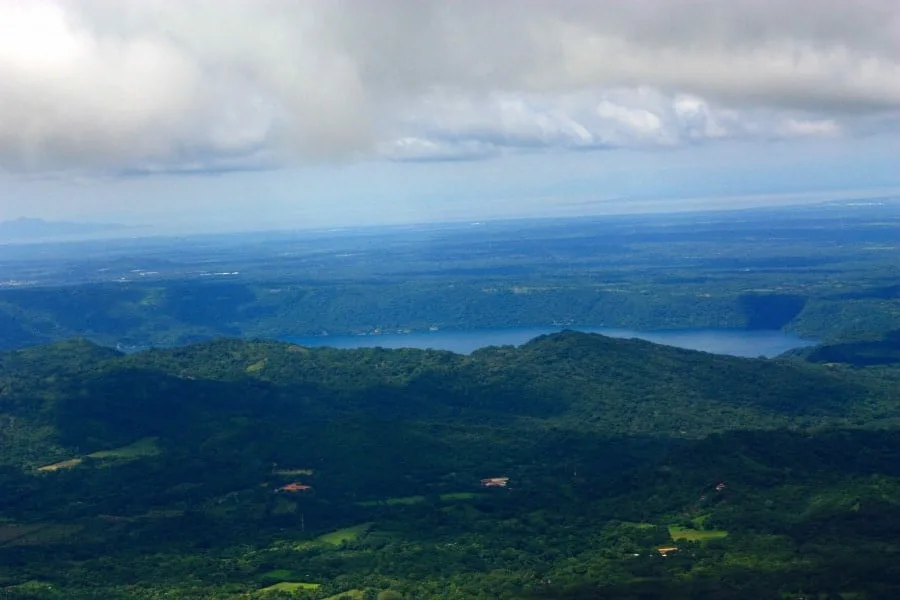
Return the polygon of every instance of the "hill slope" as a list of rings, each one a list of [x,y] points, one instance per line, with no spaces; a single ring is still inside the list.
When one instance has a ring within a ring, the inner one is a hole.
[[[539,338],[521,347],[486,348],[468,356],[436,351],[307,349],[288,344],[223,340],[126,356],[79,340],[0,355],[0,565],[0,582],[21,597],[150,598],[162,593],[199,598],[245,597],[270,586],[315,599],[350,590],[398,590],[414,597],[480,598],[563,597],[681,597],[761,597],[800,589],[861,594],[887,589],[891,577],[871,572],[897,558],[884,535],[892,530],[898,479],[895,432],[887,430],[899,417],[894,388],[880,373],[788,362],[733,358],[590,334],[567,332]],[[867,562],[855,561],[851,579],[832,578],[834,556],[849,554],[833,536],[845,536]],[[486,489],[478,483],[486,477],[510,477],[508,488]],[[661,563],[657,548],[676,543],[683,553]],[[869,526],[881,518],[886,529]]]
[[[82,342],[70,342],[0,355],[4,374],[0,411],[23,425],[53,429],[56,442],[74,451],[121,445],[146,436],[159,436],[176,444],[205,439],[224,429],[238,431],[240,418],[250,427],[269,427],[318,444],[324,428],[346,421],[409,429],[448,429],[474,426],[500,428],[507,433],[516,429],[566,430],[584,435],[696,438],[712,432],[738,428],[842,426],[879,419],[885,422],[898,417],[888,389],[877,381],[840,370],[778,361],[741,359],[589,334],[566,332],[536,339],[521,347],[488,348],[467,356],[435,351],[367,349],[353,350],[310,349],[274,342],[215,341],[177,349],[152,351],[126,356]],[[15,463],[18,449],[10,448],[5,461]]]

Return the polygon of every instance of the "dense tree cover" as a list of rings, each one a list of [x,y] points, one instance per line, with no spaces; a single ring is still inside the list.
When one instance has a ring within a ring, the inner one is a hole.
[[[520,280],[514,282],[476,279],[445,282],[322,284],[167,282],[163,283],[89,284],[77,286],[0,290],[0,347],[15,348],[80,335],[111,346],[171,346],[224,336],[286,338],[290,336],[426,329],[434,324],[452,328],[535,326],[563,323],[651,330],[706,328],[758,329],[791,329],[813,337],[836,339],[868,338],[900,327],[897,297],[850,300],[826,296],[785,293],[747,293],[727,282],[699,286],[658,282],[623,284],[574,281],[555,282]]]
[[[900,590],[898,556],[900,465],[896,371],[735,358],[565,331],[522,346],[484,349],[468,356],[436,351],[308,349],[283,343],[221,340],[186,347],[124,355],[78,340],[0,355],[0,584],[10,598],[332,598],[670,598],[896,597]],[[482,489],[480,478],[509,476],[506,488]],[[276,491],[290,481],[312,486],[300,492]],[[678,547],[663,558],[658,548]]]
[[[548,286],[541,282],[508,283],[477,279],[468,281],[427,283],[302,285],[185,282],[170,282],[154,285],[140,283],[87,285],[0,291],[0,342],[6,349],[78,335],[109,345],[168,346],[223,336],[283,338],[303,334],[372,332],[376,330],[425,329],[435,324],[460,328],[536,325],[564,322],[648,329],[669,329],[715,327],[746,328],[783,327],[796,315],[804,300],[775,296],[728,295],[723,297],[700,297],[695,293],[675,296],[665,293],[607,291],[604,285],[571,282]],[[269,290],[277,285],[277,294]]]
[[[568,431],[612,436],[645,435],[687,438],[731,428],[737,423],[746,428],[839,425],[896,417],[896,409],[888,400],[893,389],[882,379],[831,368],[758,359],[740,359],[597,335],[565,332],[536,339],[521,347],[486,348],[466,357],[443,351],[364,349],[355,350],[307,349],[284,343],[222,340],[167,350],[154,350],[127,356],[79,341],[7,354],[2,358],[5,374],[3,408],[10,416],[37,426],[54,427],[61,443],[86,450],[117,446],[148,435],[174,439],[190,434],[190,428],[221,430],[219,421],[227,417],[240,424],[306,427],[310,446],[319,446],[318,432],[342,419],[366,427],[457,427],[465,425],[512,427],[556,427]]]
[[[896,284],[898,204],[867,207],[825,206],[698,215],[632,216],[486,223],[339,232],[290,232],[201,237],[172,240],[137,239],[112,242],[5,248],[0,281],[0,348],[15,348],[79,335],[110,346],[170,346],[223,336],[283,338],[302,335],[353,333],[406,329],[538,326],[560,323],[642,329],[730,328],[743,329],[787,329],[828,341],[871,339],[900,328],[900,287]]]
[[[799,354],[814,363],[842,363],[862,367],[881,365],[895,365],[900,364],[900,329],[886,334],[883,339],[823,345]]]

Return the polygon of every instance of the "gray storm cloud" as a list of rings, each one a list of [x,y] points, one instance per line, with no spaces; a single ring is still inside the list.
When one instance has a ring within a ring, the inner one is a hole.
[[[0,0],[0,167],[10,170],[192,170],[266,167],[294,160],[338,160],[375,155],[404,160],[479,157],[518,147],[607,147],[665,145],[738,137],[770,138],[851,134],[895,122],[900,106],[900,3],[890,0],[555,0],[457,0],[334,0],[329,2],[281,0]]]

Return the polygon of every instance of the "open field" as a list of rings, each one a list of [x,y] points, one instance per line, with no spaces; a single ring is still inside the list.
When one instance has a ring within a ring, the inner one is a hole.
[[[346,542],[354,541],[371,528],[373,524],[372,522],[362,523],[362,524],[337,530],[321,536],[317,539],[327,544],[335,545],[339,545]]]
[[[80,458],[73,458],[43,466],[36,468],[40,472],[54,472],[59,470],[73,468],[79,465],[84,461]]]
[[[106,459],[131,460],[144,457],[157,455],[161,452],[157,443],[159,438],[153,437],[146,437],[126,446],[114,449],[94,452],[87,455],[90,458],[101,460]]]
[[[357,589],[352,589],[347,591],[324,598],[323,600],[336,600],[340,599],[349,598],[352,600],[362,600],[365,596],[365,591]]]
[[[457,492],[453,493],[446,493],[439,496],[440,500],[445,501],[468,500],[477,498],[481,496],[481,494],[473,492]]]
[[[308,590],[312,591],[318,589],[322,585],[317,583],[301,582],[280,582],[258,590],[261,592],[284,592],[291,593],[299,591]]]
[[[266,359],[262,359],[254,364],[249,365],[246,369],[246,373],[256,373],[260,371],[265,367],[267,363]]]
[[[678,526],[670,525],[669,530],[671,538],[675,541],[699,541],[701,542],[716,539],[720,539],[727,536],[728,532],[724,530],[704,530],[688,528],[683,528]]]
[[[144,457],[157,456],[160,452],[157,437],[147,437],[138,440],[128,445],[118,448],[94,452],[81,457],[77,457],[46,465],[36,468],[40,472],[52,472],[77,467],[83,463],[85,457],[96,460],[133,460]]]

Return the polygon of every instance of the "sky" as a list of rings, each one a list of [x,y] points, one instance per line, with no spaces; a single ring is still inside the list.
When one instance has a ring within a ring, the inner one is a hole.
[[[170,230],[220,230],[676,210],[803,202],[849,194],[896,193],[900,183],[900,2],[889,0],[355,0],[0,0],[0,221],[22,217],[135,224]]]

